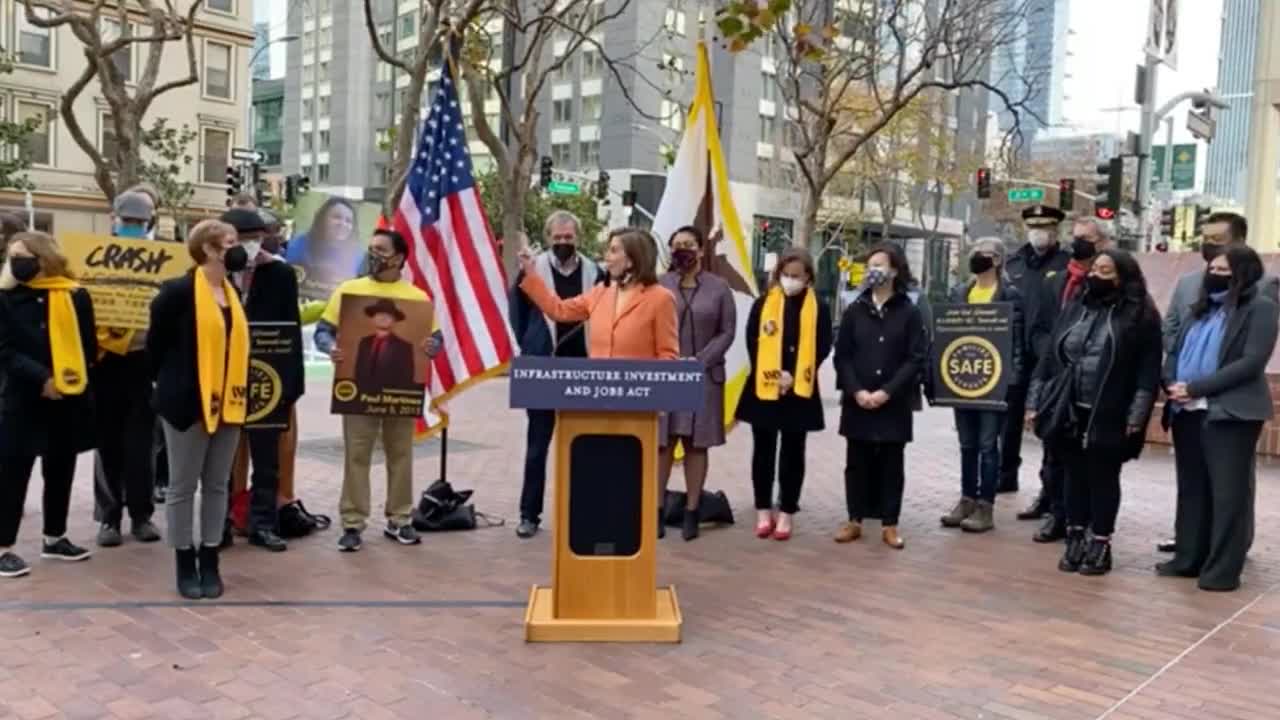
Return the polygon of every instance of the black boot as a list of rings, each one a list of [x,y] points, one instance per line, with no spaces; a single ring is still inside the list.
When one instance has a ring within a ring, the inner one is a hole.
[[[176,562],[176,582],[178,591],[181,596],[188,599],[199,599],[203,597],[200,578],[197,566],[197,556],[195,548],[188,548],[175,550]]]
[[[1066,547],[1058,566],[1059,570],[1066,572],[1079,572],[1085,554],[1086,542],[1083,528],[1068,528],[1066,532]]]
[[[1079,571],[1083,575],[1096,576],[1108,574],[1112,568],[1112,554],[1109,539],[1092,538],[1089,544]]]
[[[219,570],[219,548],[215,547],[202,546],[199,551],[199,580],[202,596],[209,599],[214,599],[222,596],[224,589]]]
[[[1017,514],[1017,519],[1022,521],[1039,519],[1045,514],[1049,512],[1049,505],[1048,498],[1042,490],[1034,502],[1025,510]]]
[[[686,508],[684,513],[682,527],[682,536],[685,541],[690,541],[697,538],[699,534],[699,524],[700,514],[697,508],[692,509]]]
[[[1046,516],[1041,526],[1033,536],[1033,541],[1040,543],[1050,543],[1058,541],[1066,537],[1066,528],[1065,521],[1051,514]]]

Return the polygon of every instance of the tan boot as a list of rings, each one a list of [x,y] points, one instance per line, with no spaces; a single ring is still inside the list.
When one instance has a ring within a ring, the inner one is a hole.
[[[840,543],[849,543],[858,540],[862,534],[862,528],[861,524],[853,521],[843,523],[834,537],[835,542]]]
[[[961,529],[966,532],[979,533],[983,533],[994,529],[993,512],[993,505],[989,502],[979,501],[973,513],[960,524]]]
[[[898,534],[896,527],[887,527],[882,530],[882,541],[888,546],[894,549],[900,550],[905,547],[905,542]]]
[[[955,507],[946,515],[941,518],[941,523],[944,527],[953,528],[960,527],[961,523],[971,515],[976,510],[977,502],[973,498],[962,497]]]

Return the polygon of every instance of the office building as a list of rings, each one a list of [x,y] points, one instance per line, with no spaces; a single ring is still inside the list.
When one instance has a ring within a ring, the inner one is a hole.
[[[1217,124],[1215,137],[1208,147],[1205,194],[1235,204],[1243,204],[1246,197],[1245,182],[1247,167],[1255,56],[1260,0],[1223,0],[1223,10],[1217,81],[1217,92],[1226,98],[1229,108],[1214,112]]]
[[[83,46],[66,26],[46,30],[27,23],[21,2],[0,0],[0,25],[4,30],[3,46],[17,49],[12,73],[0,75],[0,105],[7,117],[39,122],[25,149],[33,164],[27,175],[34,185],[33,200],[37,228],[59,231],[108,232],[109,205],[94,178],[94,164],[72,135],[58,110],[64,92],[77,80],[85,65]],[[233,148],[247,141],[246,119],[249,100],[249,65],[254,40],[251,0],[207,0],[195,17],[195,43],[200,81],[159,95],[141,124],[148,129],[157,118],[166,118],[170,127],[190,127],[197,135],[189,151],[195,160],[186,174],[195,184],[195,195],[190,204],[190,215],[197,217],[225,209],[226,171]],[[77,97],[74,108],[81,130],[96,143],[97,152],[110,157],[114,140],[110,113],[97,79]],[[188,70],[185,42],[164,43],[159,82],[179,80]],[[134,42],[116,61],[126,76],[135,79],[141,74],[152,45]],[[5,189],[0,192],[0,209],[26,215],[24,193]],[[162,231],[172,220],[162,215]]]
[[[1070,0],[1029,0],[1025,17],[1011,34],[1016,41],[997,50],[992,67],[991,81],[1013,100],[1024,98],[1029,113],[1021,113],[1018,119],[1025,136],[1028,140],[1064,123],[1065,84],[1069,74],[1067,69],[1070,10]],[[1008,130],[1015,120],[1006,108],[997,108],[1001,130]],[[1006,0],[1010,6],[1021,5],[1021,0]]]
[[[253,148],[263,154],[261,164],[263,172],[277,174],[282,171],[284,134],[283,124],[285,100],[284,78],[255,80],[252,87],[253,99],[251,123],[253,123]]]
[[[271,66],[269,53],[267,47],[271,40],[270,35],[270,25],[266,22],[256,22],[254,26],[254,40],[252,54],[253,61],[251,73],[254,81],[267,79],[271,77]]]

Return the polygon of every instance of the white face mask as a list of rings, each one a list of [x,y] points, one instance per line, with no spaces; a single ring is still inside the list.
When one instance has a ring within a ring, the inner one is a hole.
[[[804,281],[792,277],[784,276],[779,279],[779,284],[784,293],[788,296],[795,296],[805,289],[806,285]]]
[[[250,264],[254,264],[261,250],[262,245],[261,241],[247,241],[243,243],[243,245],[246,251]]]
[[[1028,230],[1028,239],[1034,248],[1041,250],[1047,249],[1054,243],[1055,239],[1053,235],[1047,230],[1041,229]]]

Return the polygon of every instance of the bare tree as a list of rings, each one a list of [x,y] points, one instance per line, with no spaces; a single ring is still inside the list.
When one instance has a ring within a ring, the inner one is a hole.
[[[1012,114],[1016,134],[1018,113],[1026,113],[1027,95],[1012,96],[988,77],[993,58],[1022,38],[1028,13],[1026,0],[856,0],[833,4],[825,0],[791,0],[792,23],[777,21],[763,38],[779,49],[776,78],[789,126],[789,143],[803,188],[803,209],[795,237],[802,243],[814,232],[825,191],[867,144],[928,90],[948,91],[964,88],[984,88]]]
[[[185,13],[179,11],[174,0],[120,0],[108,9],[106,0],[95,0],[91,3],[73,0],[21,0],[27,22],[47,30],[66,26],[82,47],[86,67],[62,95],[58,114],[76,143],[94,164],[94,179],[109,201],[115,198],[118,188],[131,187],[140,180],[143,163],[141,152],[145,144],[142,123],[152,104],[161,95],[199,82],[198,61],[193,32],[195,16],[204,0],[192,0]],[[78,98],[95,78],[109,110],[114,140],[112,157],[105,157],[94,140],[84,130],[74,108]],[[177,79],[160,83],[158,78],[166,46],[170,43],[184,43],[186,73]],[[147,48],[141,74],[132,84],[115,59],[135,45]],[[140,16],[144,18],[144,34],[134,34],[130,26]],[[104,31],[108,20],[119,28],[116,36]]]

